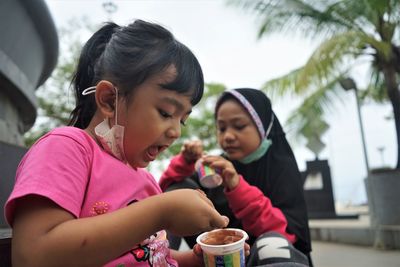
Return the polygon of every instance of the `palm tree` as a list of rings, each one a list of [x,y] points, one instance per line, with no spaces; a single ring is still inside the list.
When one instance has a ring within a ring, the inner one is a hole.
[[[305,98],[304,102],[291,116],[287,122],[299,132],[310,132],[305,130],[311,127],[314,120],[321,121],[327,111],[332,110],[335,98],[340,98],[344,91],[337,84],[348,76],[353,67],[359,64],[368,64],[371,78],[368,87],[360,93],[362,98],[380,102],[390,101],[393,108],[393,112],[396,129],[398,158],[396,168],[400,169],[400,100],[399,89],[400,67],[400,0],[394,0],[264,0],[233,0],[232,2],[254,14],[260,22],[259,38],[272,33],[289,32],[299,33],[307,37],[317,37],[323,40],[310,57],[305,65],[283,76],[267,82],[263,85],[263,90],[272,96],[282,96],[289,93]]]

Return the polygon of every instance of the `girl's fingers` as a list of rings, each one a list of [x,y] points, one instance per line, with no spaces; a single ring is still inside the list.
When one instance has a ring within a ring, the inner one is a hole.
[[[211,164],[215,162],[227,162],[227,160],[219,156],[211,156],[207,155],[202,157],[203,162],[207,164]]]
[[[199,142],[198,140],[196,141],[186,141],[184,142],[184,146],[188,149],[194,150],[198,150],[202,148],[202,144],[200,140]]]
[[[193,248],[193,251],[196,256],[201,257],[202,257],[203,252],[200,246],[201,245],[195,244]]]
[[[228,162],[224,160],[219,160],[221,161],[215,161],[209,164],[209,166],[215,170],[216,170],[216,172],[220,173],[220,174],[225,172],[226,171],[232,172],[233,168],[234,169],[232,165]]]
[[[223,159],[222,157],[218,156],[217,156],[206,155],[202,157],[203,161],[207,163],[210,163],[217,160]]]
[[[189,143],[184,145],[184,152],[189,156],[195,158],[200,158],[202,155],[202,148],[200,144],[198,143]]]
[[[237,173],[235,169],[231,163],[225,159],[223,158],[219,158],[214,161],[212,161],[208,163],[205,164],[207,164],[219,174],[223,175],[221,176],[229,175],[233,175]]]
[[[245,242],[244,248],[245,252],[245,256],[249,256],[250,254],[250,245],[246,243]]]
[[[222,216],[225,221],[226,225],[225,228],[229,223],[229,218],[227,216],[223,215]]]
[[[215,213],[215,215],[213,219],[211,220],[210,225],[211,229],[215,229],[224,228],[229,224],[229,218],[225,216],[221,215],[215,210],[211,212]]]
[[[223,169],[227,167],[228,167],[228,163],[226,161],[222,160],[216,160],[218,161],[214,161],[210,163],[209,162],[209,166],[213,168],[219,168]]]
[[[197,189],[195,190],[204,196],[207,197],[204,191],[200,189]]]
[[[213,168],[219,168],[224,169],[222,168],[230,167],[231,165],[231,163],[224,158],[223,158],[219,156],[205,156],[207,157],[203,157],[203,162],[207,165],[208,165]]]
[[[202,199],[208,203],[206,204],[209,204],[213,209],[214,207],[214,206],[212,202],[206,195],[202,190],[196,189],[198,190],[194,190],[197,191]]]

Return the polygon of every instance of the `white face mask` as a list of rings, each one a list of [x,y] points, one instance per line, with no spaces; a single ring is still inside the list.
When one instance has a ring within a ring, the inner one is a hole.
[[[118,125],[118,88],[114,87],[116,91],[115,112],[115,125],[110,128],[110,123],[109,119],[106,119],[95,127],[95,133],[102,146],[104,150],[118,159],[125,163],[127,162],[125,156],[123,142],[124,144],[124,126]],[[95,86],[84,89],[81,95],[86,95],[91,94],[96,92],[96,86]]]

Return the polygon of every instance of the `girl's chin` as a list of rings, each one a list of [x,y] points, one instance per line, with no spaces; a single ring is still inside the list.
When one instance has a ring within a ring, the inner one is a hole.
[[[143,161],[137,164],[137,168],[145,168],[151,163],[149,162]]]
[[[236,153],[229,153],[225,152],[228,159],[233,160],[240,160],[242,157]]]
[[[128,165],[132,167],[133,168],[145,168],[151,163],[143,160],[139,160],[141,161],[128,162]]]

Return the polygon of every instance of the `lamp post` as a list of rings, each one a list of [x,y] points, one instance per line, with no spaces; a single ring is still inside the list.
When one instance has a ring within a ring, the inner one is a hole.
[[[381,158],[382,163],[382,167],[386,166],[385,165],[384,157],[384,153],[385,147],[383,146],[379,146],[381,147],[377,147],[378,152],[379,151]]]
[[[110,22],[112,18],[112,14],[116,12],[118,8],[118,6],[114,3],[111,1],[105,1],[105,3],[104,1],[102,5],[103,7],[103,8],[108,15],[108,19]]]
[[[360,102],[358,94],[358,90],[354,80],[353,79],[348,77],[341,80],[339,82],[342,87],[345,91],[353,90],[355,94],[357,107],[359,124],[360,126],[361,137],[362,141],[364,156],[365,163],[367,174],[368,176],[370,168],[369,167],[369,163],[367,153],[365,137],[363,124],[361,115]]]

